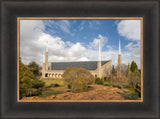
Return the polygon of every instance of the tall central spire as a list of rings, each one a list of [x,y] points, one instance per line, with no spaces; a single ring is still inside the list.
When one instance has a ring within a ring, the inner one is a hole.
[[[46,42],[46,52],[48,52],[48,39]]]
[[[97,76],[101,78],[101,51],[100,38],[99,41],[99,57],[97,65]]]
[[[120,39],[119,42],[119,54],[121,54],[121,50]]]
[[[45,49],[43,49],[43,63],[45,63]]]
[[[100,39],[99,40],[99,61],[101,61],[101,50]]]
[[[119,50],[118,59],[118,63],[117,76],[120,77],[121,77],[121,50],[120,39],[119,42]]]
[[[46,51],[45,58],[46,70],[48,70],[48,41],[47,39],[46,46]]]

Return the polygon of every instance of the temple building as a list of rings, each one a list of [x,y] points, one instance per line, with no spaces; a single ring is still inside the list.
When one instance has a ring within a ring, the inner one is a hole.
[[[47,40],[47,44],[45,52],[43,52],[43,61],[42,70],[42,74],[41,78],[55,78],[59,79],[63,78],[61,77],[65,69],[69,67],[81,67],[86,69],[95,77],[100,77],[98,78],[105,77],[109,76],[112,70],[112,60],[108,60],[104,61],[101,60],[101,53],[100,40],[99,43],[99,56],[98,61],[83,61],[67,62],[52,62],[48,63],[48,42]],[[49,64],[51,65],[48,65]]]

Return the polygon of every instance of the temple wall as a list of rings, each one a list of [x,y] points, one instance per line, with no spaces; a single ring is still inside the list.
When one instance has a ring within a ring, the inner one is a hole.
[[[106,77],[109,76],[112,70],[112,61],[111,59],[108,63],[104,64],[101,68],[101,75],[102,77]]]
[[[99,78],[103,77],[107,77],[111,72],[112,68],[112,60],[111,60],[105,64],[99,69],[93,70],[89,70],[91,74],[95,77],[101,77]],[[63,75],[64,70],[46,70],[48,71],[44,70],[41,70],[42,75],[41,78],[55,78],[53,79],[57,78],[55,79],[61,79],[62,77],[62,73]],[[100,72],[101,76],[99,76],[99,70],[101,71]]]

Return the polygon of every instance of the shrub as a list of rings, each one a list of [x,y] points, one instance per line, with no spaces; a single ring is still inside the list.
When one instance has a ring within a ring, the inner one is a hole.
[[[70,68],[66,68],[66,69],[63,74],[62,76],[65,84],[67,84],[68,88],[72,89],[72,92],[81,92],[87,90],[87,85],[89,84],[93,84],[95,81],[94,76],[87,70],[83,68],[79,68],[74,67]]]
[[[56,85],[52,83],[52,85],[51,83],[48,87],[50,88],[55,86]]]
[[[48,87],[48,88],[55,87],[60,87],[60,85],[56,83],[56,84],[51,83]]]
[[[130,72],[129,77],[130,81],[134,88],[136,88],[136,85],[141,83],[141,79],[140,81],[141,77],[141,75],[139,71],[134,71],[136,72]]]
[[[104,78],[103,77],[101,78],[96,78],[95,81],[96,84],[102,84],[103,86],[104,82]]]
[[[32,87],[37,89],[40,88],[44,87],[45,83],[46,82],[41,81],[43,80],[36,79],[32,81]]]
[[[55,85],[54,83],[54,87],[60,87],[60,85],[56,83]]]
[[[101,84],[101,79],[100,78],[96,78],[95,81],[96,84]]]

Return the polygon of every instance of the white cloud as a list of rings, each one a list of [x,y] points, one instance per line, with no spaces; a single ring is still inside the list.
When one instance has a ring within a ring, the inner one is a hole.
[[[140,40],[141,30],[140,20],[121,20],[118,24],[117,21],[116,21],[118,32],[120,35],[125,37],[126,39],[134,41]]]
[[[68,20],[63,20],[60,22],[58,22],[58,26],[60,26],[60,27],[64,32],[69,33],[70,33],[70,24]]]
[[[140,57],[140,50],[141,52],[140,42],[135,43],[131,42],[129,43],[124,47],[131,52],[135,57]]]
[[[107,49],[110,50],[114,49],[113,48],[111,45],[107,45]]]
[[[85,26],[85,24],[87,22],[84,21],[82,21],[79,27],[78,27],[81,32],[84,28]]]
[[[49,58],[49,62],[58,61],[73,61],[84,60],[88,60],[87,57],[84,56],[83,53],[86,49],[81,43],[77,42],[78,43],[73,43],[69,41],[65,42],[60,37],[52,36],[48,34],[44,33],[44,24],[42,21],[38,20],[22,20],[24,21],[20,21],[20,55],[22,58],[22,63],[23,61],[26,65],[27,64],[32,61],[36,61],[40,66],[42,64],[42,60],[43,54],[42,56],[43,51],[46,47],[46,42],[48,39],[48,48]],[[63,21],[63,24],[67,24],[69,25],[67,21]]]
[[[107,44],[108,38],[99,34],[98,37],[99,38],[94,38],[93,42],[90,42],[88,47],[91,49],[98,49],[99,45],[99,40],[100,42],[101,50],[105,44],[106,42]]]
[[[116,21],[117,27],[118,33],[122,36],[126,38],[126,40],[132,41],[128,43],[125,47],[126,50],[123,52],[122,57],[123,59],[122,60],[125,64],[130,63],[134,60],[138,65],[139,69],[140,68],[140,64],[141,52],[140,53],[141,49],[141,43],[140,45],[141,36],[141,21],[139,20],[121,20],[120,22]]]
[[[43,50],[46,46],[46,40],[48,40],[48,44],[49,62],[66,61],[83,61],[98,60],[98,41],[101,40],[101,47],[107,46],[106,47],[105,51],[102,51],[102,60],[112,60],[112,64],[117,65],[118,57],[118,49],[111,48],[113,47],[111,46],[106,44],[108,40],[108,38],[99,34],[96,39],[95,37],[92,42],[88,45],[91,45],[86,47],[84,45],[79,42],[73,43],[69,41],[64,42],[62,38],[60,37],[54,36],[44,33],[45,25],[45,23],[40,20],[21,20],[20,23],[20,56],[22,57],[22,61],[26,64],[27,64],[32,61],[36,61],[39,65],[42,65],[42,56]],[[140,46],[140,42],[134,43],[136,42],[132,42],[128,44],[124,47],[128,50],[126,52],[122,52],[122,63],[126,63],[127,64],[133,60],[134,59],[138,64],[139,67],[140,65],[140,61],[138,56],[139,56],[140,51],[138,51]],[[66,28],[59,27],[59,28],[67,33],[69,31],[70,24],[66,21],[62,21]],[[56,23],[51,23],[54,24]]]
[[[70,30],[70,22],[67,20],[60,20],[56,21],[52,20],[47,20],[47,22],[44,22],[44,26],[45,25],[50,28],[53,29],[59,29],[64,32],[70,34],[71,33]],[[52,29],[52,31],[53,31],[53,30]],[[55,32],[56,32],[56,31],[55,30]]]
[[[97,25],[98,25],[102,24],[100,22],[96,20],[93,20],[89,22],[89,27],[92,29],[98,29]]]
[[[67,56],[81,56],[86,49],[85,50],[85,46],[84,48],[78,41],[77,43],[73,45],[68,49]]]

